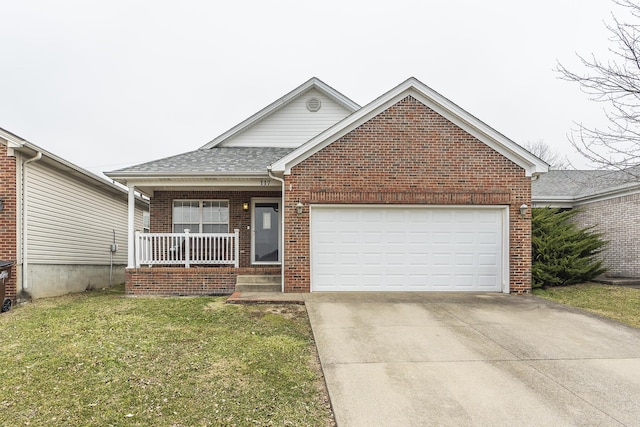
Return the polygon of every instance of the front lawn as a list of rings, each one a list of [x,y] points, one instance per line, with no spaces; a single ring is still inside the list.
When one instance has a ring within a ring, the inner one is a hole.
[[[304,306],[296,305],[224,305],[225,298],[212,297],[190,298],[125,298],[120,288],[36,301],[0,315],[0,375],[0,425],[100,425],[179,426],[232,425],[327,426],[333,422]]]
[[[640,329],[640,289],[629,288],[591,283],[577,285],[558,287],[553,287],[546,289],[536,289],[532,292],[538,296],[567,305],[580,308],[629,325]]]

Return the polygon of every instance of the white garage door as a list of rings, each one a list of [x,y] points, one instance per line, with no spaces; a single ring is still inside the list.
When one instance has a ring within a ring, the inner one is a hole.
[[[371,207],[355,206],[340,207],[332,206],[313,206],[311,212],[311,291],[483,291],[500,292],[503,276],[503,218],[506,209],[496,208]]]

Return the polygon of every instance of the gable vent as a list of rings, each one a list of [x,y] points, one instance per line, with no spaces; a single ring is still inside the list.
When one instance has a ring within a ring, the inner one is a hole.
[[[321,102],[318,98],[312,97],[307,100],[306,105],[307,109],[312,112],[317,112],[321,107]]]

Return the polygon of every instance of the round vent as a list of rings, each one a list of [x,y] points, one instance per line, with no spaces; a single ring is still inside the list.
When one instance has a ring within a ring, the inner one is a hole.
[[[312,97],[307,100],[306,105],[307,109],[312,112],[317,112],[321,107],[321,102],[318,98]]]

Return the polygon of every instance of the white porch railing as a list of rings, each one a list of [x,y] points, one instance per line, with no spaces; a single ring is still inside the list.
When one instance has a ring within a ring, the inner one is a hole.
[[[204,265],[232,265],[237,268],[239,267],[239,230],[235,229],[233,233],[191,233],[187,230],[183,233],[135,233],[135,263],[137,269],[142,265],[183,265],[188,269],[191,264]]]

